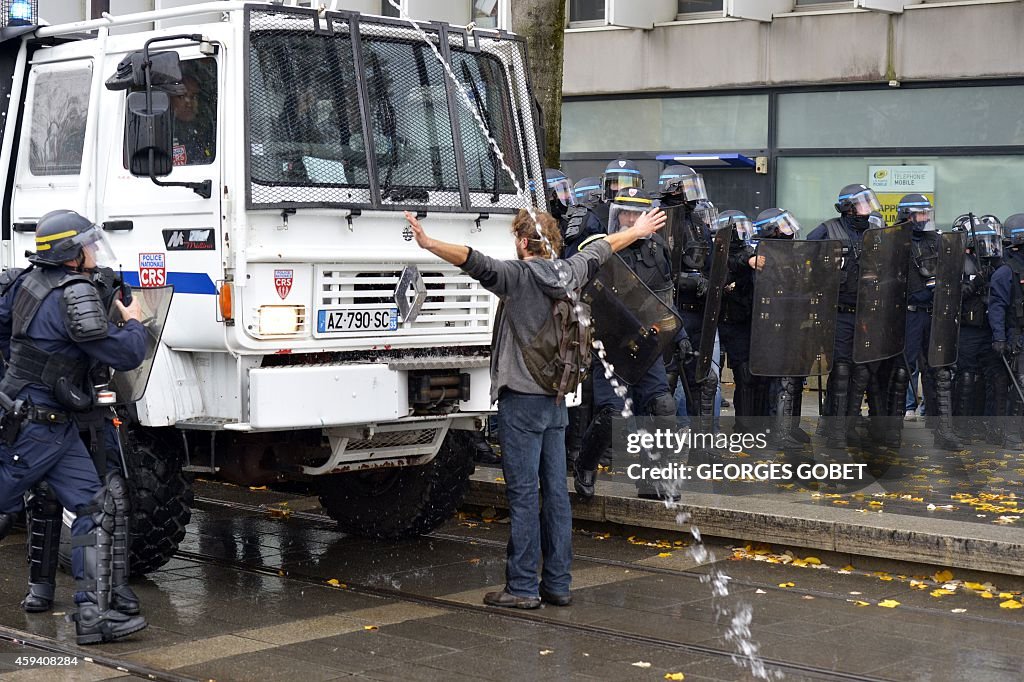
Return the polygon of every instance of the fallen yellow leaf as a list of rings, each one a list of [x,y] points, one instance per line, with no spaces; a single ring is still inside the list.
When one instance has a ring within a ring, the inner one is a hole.
[[[264,491],[268,489],[267,486],[250,486],[249,489],[253,491]]]
[[[1000,592],[999,594],[999,598],[1004,599],[1012,599],[1014,595],[1012,593],[1006,592]]]
[[[680,681],[685,679],[685,675],[679,671],[675,673],[666,673],[663,679],[670,680]]]
[[[869,606],[870,604],[869,602],[858,600],[846,600],[853,603],[855,604],[855,605],[860,607]]]
[[[965,582],[964,585],[968,589],[976,591],[981,591],[985,588],[979,583],[975,582]]]
[[[672,556],[672,552],[663,552],[656,555],[660,558],[667,558]]]
[[[888,599],[878,602],[878,606],[886,608],[894,608],[900,605],[900,602],[891,599]]]
[[[956,592],[946,589],[941,588],[933,590],[930,594],[934,597],[941,597],[947,595],[953,594]]]
[[[374,631],[379,629],[377,625],[366,625],[362,628],[367,631]]]
[[[810,556],[803,559],[807,564],[816,565],[821,565],[821,560],[816,557]]]
[[[336,587],[340,587],[340,582],[336,579],[333,578],[326,581],[329,585]]]
[[[987,599],[991,599],[995,596],[990,592],[988,591],[984,591],[979,594],[980,597]]]
[[[1018,601],[1012,599],[1000,603],[1000,608],[1009,609],[1017,609],[1024,608],[1024,604]]]
[[[796,583],[790,582],[784,582],[778,584],[778,587],[783,588],[787,588],[794,587]]]
[[[953,578],[953,572],[946,570],[938,572],[933,576],[934,580],[938,583],[945,583]]]

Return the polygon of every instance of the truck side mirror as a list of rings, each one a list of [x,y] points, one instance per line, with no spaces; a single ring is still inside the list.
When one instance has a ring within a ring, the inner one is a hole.
[[[125,141],[129,170],[134,176],[153,177],[164,177],[171,173],[173,166],[173,142],[172,129],[173,123],[169,95],[165,92],[153,90],[149,96],[152,100],[147,104],[147,92],[132,92],[127,97],[128,117]]]

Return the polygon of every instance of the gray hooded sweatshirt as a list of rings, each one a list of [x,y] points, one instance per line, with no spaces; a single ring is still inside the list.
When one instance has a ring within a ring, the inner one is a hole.
[[[612,254],[611,247],[605,239],[593,241],[578,253],[567,259],[556,261],[540,258],[525,260],[499,260],[491,258],[473,249],[461,269],[504,302],[504,310],[491,351],[490,375],[491,383],[491,402],[496,402],[502,388],[526,394],[554,395],[554,392],[538,385],[531,376],[525,365],[522,352],[508,320],[513,319],[520,339],[534,339],[551,312],[552,299],[567,299],[567,289],[578,289],[585,285]],[[567,282],[559,282],[559,264],[565,265],[561,269],[567,276]]]

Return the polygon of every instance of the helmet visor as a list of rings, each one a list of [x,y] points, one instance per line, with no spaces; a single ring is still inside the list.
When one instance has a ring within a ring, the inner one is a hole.
[[[624,205],[617,203],[613,203],[609,209],[609,222],[608,233],[611,234],[627,229],[633,226],[644,211],[651,208],[650,201],[645,205]]]
[[[618,169],[616,170],[610,170],[605,173],[603,183],[606,196],[610,197],[614,197],[617,192],[622,189],[637,188],[642,188],[643,182],[642,177],[639,172],[629,169]]]
[[[555,200],[559,202],[564,206],[571,206],[576,204],[576,198],[571,184],[567,178],[563,176],[559,178],[547,181],[547,184],[549,196],[553,196]]]
[[[752,222],[745,216],[736,216],[720,215],[716,223],[716,231],[722,229],[734,229],[738,238],[745,242],[749,241],[753,234]]]
[[[73,240],[83,247],[83,251],[91,253],[97,266],[106,267],[117,267],[117,260],[106,233],[99,225],[94,226],[76,236]]]
[[[880,203],[873,190],[865,189],[854,194],[840,197],[840,203],[850,207],[850,208],[855,215],[869,215],[874,212],[881,212],[882,208]]]
[[[783,212],[778,215],[758,221],[754,225],[755,233],[759,236],[764,236],[770,238],[795,238],[799,235],[801,228],[797,220],[788,212]]]
[[[595,180],[595,184],[577,184],[574,188],[574,195],[576,203],[583,203],[591,200],[596,197],[599,198],[601,193],[601,185],[596,183],[596,178]]]
[[[976,254],[980,258],[997,258],[1002,256],[1002,239],[998,231],[986,226],[982,226],[975,229],[974,238],[974,245]]]
[[[913,229],[917,231],[925,231],[930,232],[937,231],[937,227],[934,220],[934,209],[930,207],[926,208],[908,208],[904,209],[906,214],[906,221],[909,222]]]

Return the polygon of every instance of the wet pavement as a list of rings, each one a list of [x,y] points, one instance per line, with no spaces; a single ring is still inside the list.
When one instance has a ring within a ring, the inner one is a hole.
[[[787,679],[1020,680],[1024,654],[1019,645],[1024,619],[1020,593],[1024,579],[825,553],[715,540],[696,548],[690,535],[640,529],[614,535],[609,528],[578,529],[574,536],[574,606],[509,612],[481,606],[482,593],[502,586],[507,528],[499,510],[487,510],[483,517],[462,515],[431,536],[407,542],[377,542],[340,536],[319,509],[315,497],[199,482],[194,520],[179,555],[157,572],[134,582],[151,627],[125,641],[84,650],[73,647],[73,630],[63,617],[70,608],[71,579],[59,576],[57,610],[54,614],[26,615],[19,609],[25,574],[24,534],[13,534],[0,545],[0,626],[26,633],[26,638],[53,638],[63,650],[107,659],[103,666],[80,659],[75,666],[25,668],[14,661],[23,650],[8,642],[0,644],[0,680],[186,679],[247,680],[377,679],[382,680],[589,680],[752,680],[750,661],[729,659],[739,646],[757,645],[770,673],[780,669]],[[713,597],[708,578],[728,589],[728,596]],[[750,638],[737,636],[750,609]],[[703,549],[714,554],[698,563]]]

